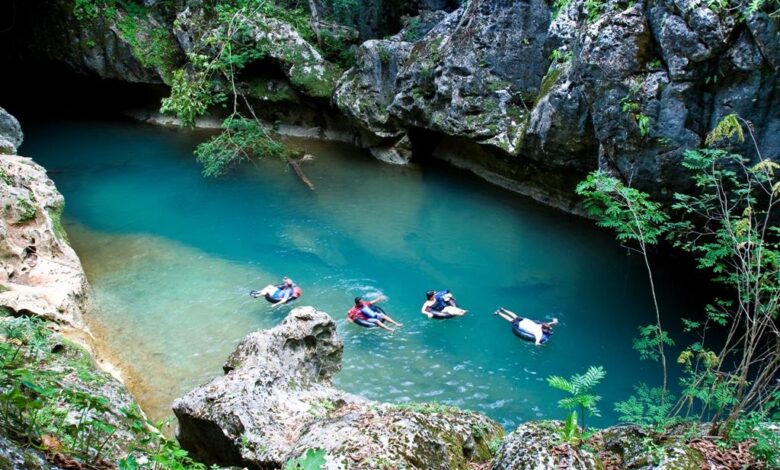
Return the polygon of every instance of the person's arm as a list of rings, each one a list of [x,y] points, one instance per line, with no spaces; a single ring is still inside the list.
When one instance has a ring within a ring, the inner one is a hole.
[[[539,346],[540,345],[542,344],[541,341],[544,335],[541,325],[538,325],[538,328],[534,328],[534,332],[533,332],[535,339],[535,345]]]
[[[383,301],[387,300],[387,296],[386,298],[384,295],[380,295],[374,299],[370,301],[366,301],[367,304],[369,305],[373,305]]]
[[[286,290],[281,299],[277,302],[272,305],[272,308],[274,308],[281,305],[286,303],[292,298],[291,294],[291,290]]]
[[[422,305],[421,312],[421,313],[427,316],[428,318],[432,318],[433,314],[427,311],[430,306],[431,304],[432,306],[432,302],[428,301],[427,301]]]

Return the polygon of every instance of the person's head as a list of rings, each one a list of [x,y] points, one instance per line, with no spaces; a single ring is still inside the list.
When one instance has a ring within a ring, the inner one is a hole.
[[[362,306],[363,304],[363,302],[362,297],[359,296],[354,299],[355,305],[356,306]]]
[[[433,299],[435,292],[431,290],[430,290],[426,292],[426,298],[429,300]]]
[[[293,283],[291,279],[289,277],[285,276],[284,276],[282,280],[284,285],[289,286],[291,286]]]

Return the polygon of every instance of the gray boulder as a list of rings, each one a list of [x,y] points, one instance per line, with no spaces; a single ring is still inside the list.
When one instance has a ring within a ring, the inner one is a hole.
[[[559,468],[582,470],[599,470],[604,468],[603,464],[596,454],[585,449],[561,443],[558,433],[563,427],[562,422],[552,421],[539,421],[521,424],[516,430],[506,437],[499,448],[492,467],[493,470],[541,470]]]
[[[19,445],[0,435],[0,469],[7,470],[59,470],[59,467],[49,464],[43,454],[35,449]]]
[[[0,106],[0,154],[16,154],[18,148],[21,144],[23,140],[23,135],[21,127],[16,118]]]
[[[487,442],[504,433],[499,425],[484,416],[438,405],[420,405],[400,406],[375,403],[333,388],[331,378],[340,369],[343,345],[336,332],[336,325],[328,315],[311,307],[295,308],[275,329],[249,334],[223,366],[226,374],[176,400],[172,406],[179,422],[177,436],[182,446],[204,462],[252,468],[275,468],[313,448],[326,450],[328,469],[357,468],[376,468],[382,462],[392,462],[399,467],[435,469],[466,468],[469,462],[483,462],[491,458]]]

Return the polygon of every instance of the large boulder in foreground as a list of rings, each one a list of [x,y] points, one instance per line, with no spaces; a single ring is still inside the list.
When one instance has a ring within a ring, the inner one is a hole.
[[[489,442],[504,433],[501,427],[485,416],[440,405],[393,405],[376,403],[334,388],[330,380],[341,367],[343,345],[336,332],[336,325],[328,315],[311,307],[300,307],[293,310],[281,324],[270,330],[256,332],[247,336],[225,363],[226,374],[176,400],[173,407],[179,423],[177,436],[182,446],[204,462],[228,466],[242,466],[252,469],[281,467],[288,459],[299,457],[309,449],[325,449],[328,469],[357,468],[379,468],[384,462],[400,468],[465,469],[473,462],[484,462],[490,459]]]
[[[35,314],[47,319],[77,327],[83,327],[81,315],[86,298],[87,281],[78,256],[70,246],[60,220],[64,205],[64,200],[42,167],[34,163],[31,159],[12,155],[0,156],[0,292],[0,305],[15,312]]]

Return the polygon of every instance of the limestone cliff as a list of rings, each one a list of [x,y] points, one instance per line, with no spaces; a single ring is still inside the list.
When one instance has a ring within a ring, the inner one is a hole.
[[[583,0],[566,1],[556,15],[544,0],[509,2],[498,0],[471,0],[465,6],[434,21],[416,41],[407,29],[387,40],[365,42],[361,47],[358,65],[343,77],[335,94],[335,102],[343,112],[390,145],[415,129],[428,129],[443,139],[440,152],[451,155],[458,151],[448,142],[457,139],[478,143],[497,172],[516,179],[524,177],[524,168],[537,167],[541,173],[582,173],[598,168],[614,172],[634,184],[662,196],[687,184],[679,163],[684,150],[702,145],[704,137],[725,114],[735,113],[751,122],[757,146],[764,158],[780,159],[780,100],[777,69],[780,62],[778,19],[759,11],[741,19],[737,13],[717,14],[700,0],[672,0],[599,3],[592,12]],[[753,142],[746,142],[734,149],[756,158]],[[469,159],[480,152],[472,146]]]
[[[50,320],[77,327],[83,327],[82,312],[85,300],[87,283],[79,258],[69,244],[60,219],[64,206],[64,199],[47,176],[45,170],[30,159],[14,155],[1,155],[0,161],[0,261],[2,268],[0,275],[0,305],[17,312],[37,315]],[[0,141],[13,143],[12,151],[21,143],[21,131],[15,119],[0,109],[0,126],[4,122],[13,124],[5,127],[13,129],[13,133],[6,133],[0,128]]]

